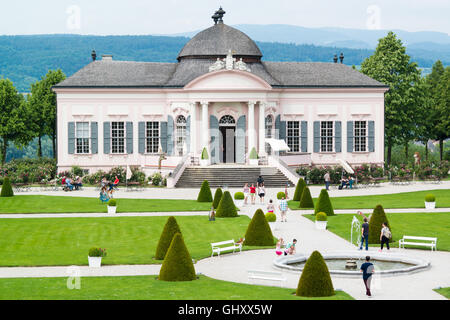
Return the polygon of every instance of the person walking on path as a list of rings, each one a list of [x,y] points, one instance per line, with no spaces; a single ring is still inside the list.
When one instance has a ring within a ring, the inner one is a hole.
[[[269,200],[269,203],[267,207],[267,212],[270,213],[274,213],[274,210],[275,208],[273,204],[273,200]]]
[[[382,224],[382,227],[380,235],[381,247],[379,251],[382,252],[384,244],[386,244],[387,250],[390,250],[389,243],[389,241],[391,237],[391,233],[388,227],[386,222]]]
[[[265,190],[264,183],[263,183],[259,185],[258,190],[258,194],[260,198],[260,203],[263,204],[264,204]]]
[[[248,185],[248,184],[247,182],[244,186],[243,190],[244,196],[244,205],[247,205],[247,202],[249,197],[250,189]]]
[[[256,188],[253,183],[251,187],[250,186],[250,190],[251,202],[253,206],[255,203],[256,192]]]
[[[365,248],[367,252],[368,250],[368,246],[369,230],[369,226],[367,218],[365,216],[364,221],[363,225],[362,223],[361,234],[361,242],[359,250],[362,250],[362,248],[365,241]]]
[[[327,171],[324,176],[325,184],[327,192],[328,190],[329,192],[330,180],[330,175],[328,171]]]
[[[279,207],[281,214],[281,222],[287,222],[286,214],[288,206],[287,202],[283,196],[279,203]]]
[[[366,262],[361,265],[360,270],[363,274],[363,279],[366,289],[366,294],[368,297],[372,297],[370,289],[371,285],[372,275],[374,272],[374,267],[372,263],[370,261],[370,256],[366,256]]]

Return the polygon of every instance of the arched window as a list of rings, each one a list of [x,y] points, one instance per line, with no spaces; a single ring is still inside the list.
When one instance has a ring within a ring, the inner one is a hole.
[[[272,115],[268,115],[265,119],[265,137],[268,138],[273,138],[273,119]],[[266,152],[266,153],[270,155],[272,150],[270,146],[267,142],[265,146]]]
[[[176,151],[179,156],[183,156],[184,154],[184,147],[186,140],[186,118],[182,115],[181,115],[177,117],[176,122]]]
[[[220,119],[219,124],[221,126],[235,126],[236,123],[234,118],[233,117],[229,115],[225,115]]]

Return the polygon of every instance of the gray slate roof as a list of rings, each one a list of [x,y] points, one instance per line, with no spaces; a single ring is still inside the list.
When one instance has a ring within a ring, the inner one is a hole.
[[[189,41],[180,52],[178,56],[178,59],[189,56],[211,56],[215,57],[222,56],[226,56],[229,50],[232,49],[234,55],[241,56],[263,57],[260,50],[253,40],[244,33],[223,23],[219,23],[211,27],[200,32]]]
[[[181,88],[196,78],[208,72],[214,61],[203,59],[184,59],[178,63],[130,62],[126,61],[95,61],[86,66],[79,71],[54,87],[69,88],[115,87],[119,88],[128,87],[165,87],[169,88],[174,87]],[[261,78],[274,87],[386,87],[385,85],[343,64],[336,63],[284,62],[264,62],[260,63],[248,63],[252,73]]]

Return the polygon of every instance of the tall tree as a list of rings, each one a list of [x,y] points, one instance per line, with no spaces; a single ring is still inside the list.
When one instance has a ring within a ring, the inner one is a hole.
[[[0,79],[0,135],[1,143],[0,147],[1,153],[1,164],[3,165],[6,160],[6,153],[9,142],[13,142],[18,146],[23,146],[30,142],[31,138],[29,132],[29,127],[26,122],[28,121],[27,116],[27,103],[22,95],[18,93],[12,82],[8,79]]]
[[[440,160],[443,161],[443,152],[444,140],[450,138],[450,66],[445,68],[445,71],[441,78],[437,87],[437,91],[438,93],[436,99],[436,110],[438,121],[435,126],[436,135],[439,141],[440,147]]]
[[[410,62],[410,58],[406,53],[406,49],[393,32],[389,32],[387,36],[380,39],[374,54],[363,61],[361,65],[361,72],[389,86],[389,90],[385,95],[385,140],[387,148],[387,165],[390,166],[393,145],[399,143],[404,143],[405,139],[408,139],[409,134],[414,128],[414,118],[410,116],[415,112],[415,100],[417,88],[413,88],[420,78],[420,72],[416,63]]]
[[[47,135],[52,139],[53,155],[56,159],[56,140],[57,136],[56,129],[56,94],[52,91],[52,87],[62,81],[66,78],[65,74],[59,69],[57,70],[51,70],[37,82],[31,86],[31,91],[32,95],[30,99],[30,108],[32,111],[32,117],[34,125],[35,135],[38,139],[38,156],[42,157],[42,136]]]

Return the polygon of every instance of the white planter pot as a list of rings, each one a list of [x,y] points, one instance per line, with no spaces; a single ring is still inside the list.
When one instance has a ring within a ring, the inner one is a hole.
[[[199,162],[200,162],[200,166],[204,167],[208,166],[209,160],[207,159],[200,159]]]
[[[116,212],[117,207],[115,206],[107,206],[108,210],[108,214],[115,214]]]
[[[257,159],[249,159],[249,164],[252,165],[257,166],[259,164],[259,160]]]
[[[235,206],[238,207],[242,207],[244,205],[244,201],[243,199],[241,200],[236,200],[235,198],[234,203],[235,201]]]
[[[315,221],[316,230],[317,229],[322,230],[326,230],[327,222],[328,221]]]
[[[88,256],[89,266],[90,267],[98,268],[101,267],[101,263],[102,257],[92,257]]]
[[[435,209],[435,202],[425,202],[425,208],[428,209]]]

